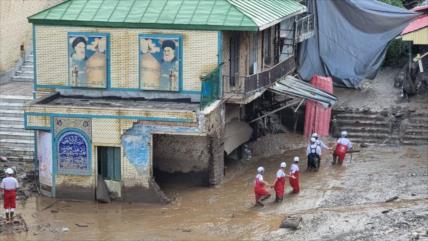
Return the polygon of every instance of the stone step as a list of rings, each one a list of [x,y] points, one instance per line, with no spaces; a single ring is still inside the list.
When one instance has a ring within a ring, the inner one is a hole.
[[[418,129],[420,128],[409,128],[405,130],[405,134],[420,136],[428,136],[428,128],[424,129],[422,128]]]
[[[34,156],[30,155],[17,156],[12,154],[7,156],[8,160],[8,162],[33,162],[34,160]]]
[[[0,95],[0,99],[3,100],[11,101],[12,100],[20,100],[24,101],[33,100],[33,97],[30,95]]]
[[[30,58],[26,58],[24,62],[24,64],[31,64],[32,66],[34,58],[32,57]]]
[[[16,149],[12,149],[3,147],[0,147],[0,151],[1,155],[3,155],[7,157],[10,156],[14,156],[18,157],[23,156],[34,156],[34,148],[33,148],[30,150],[24,150],[20,148]]]
[[[22,122],[22,125],[5,124],[1,124],[0,122],[0,130],[9,130],[13,131],[18,130],[26,130],[24,129],[24,125]]]
[[[15,76],[29,76],[33,77],[34,73],[34,71],[32,70],[26,70],[28,71],[22,70],[18,70],[16,71],[15,72]]]
[[[385,127],[381,126],[377,127],[365,126],[360,127],[356,126],[344,126],[340,128],[344,130],[345,130],[349,133],[371,133],[390,133],[391,131],[389,127]]]
[[[383,116],[379,114],[373,114],[355,113],[343,113],[341,114],[334,114],[334,118],[344,120],[378,120],[383,121],[388,117]]]
[[[32,145],[30,146],[34,145],[34,140],[32,139],[28,140],[20,139],[0,139],[0,144],[5,144],[5,145],[10,143],[11,144],[21,144]]]
[[[0,116],[0,123],[7,124],[7,123],[12,124],[17,124],[23,122],[24,122],[24,118],[23,116],[21,117],[6,117]]]
[[[12,110],[0,109],[0,117],[22,117],[22,119],[24,115],[24,111],[22,110]]]
[[[33,80],[33,76],[14,76],[10,79],[13,81],[22,82],[32,82]]]
[[[5,132],[22,133],[34,133],[34,131],[32,130],[27,130],[20,126],[13,126],[0,124],[0,130],[1,132]]]
[[[405,140],[401,141],[401,144],[410,145],[427,145],[428,143],[427,141],[410,140],[409,140]]]
[[[3,149],[7,154],[7,152],[11,153],[12,152],[34,152],[34,145],[26,144],[18,143],[20,144],[8,143],[4,143],[0,142],[0,153]]]
[[[29,71],[34,72],[34,66],[32,65],[28,65],[28,64],[26,65],[22,65],[20,68],[21,71]]]
[[[403,140],[413,140],[426,141],[428,144],[428,136],[423,136],[407,135],[407,134],[403,136],[402,139]]]
[[[358,144],[364,143],[377,144],[383,144],[383,143],[385,140],[380,141],[379,139],[375,139],[359,138],[349,138],[354,145],[357,143]]]
[[[427,124],[428,126],[428,118],[409,118],[409,123],[420,124]]]
[[[23,104],[25,103],[13,103],[15,102],[10,103],[5,101],[0,101],[0,109],[7,110],[22,110],[23,108]]]
[[[390,135],[389,134],[381,133],[348,133],[349,138],[359,138],[376,139],[385,139],[390,137]]]
[[[419,129],[428,129],[428,123],[424,124],[426,123],[408,123],[408,127],[410,128]]]
[[[20,128],[24,129],[24,120],[22,116],[22,118],[18,117],[0,117],[0,125],[10,125],[15,126],[22,125],[22,127]]]
[[[31,131],[27,132],[20,132],[4,131],[0,131],[0,140],[3,139],[14,139],[29,140],[33,140],[34,138],[34,132]]]

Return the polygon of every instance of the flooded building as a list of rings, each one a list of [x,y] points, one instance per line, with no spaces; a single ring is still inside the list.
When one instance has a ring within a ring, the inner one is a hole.
[[[25,128],[36,131],[36,146],[41,189],[44,194],[61,198],[96,199],[99,182],[105,182],[107,189],[120,199],[132,201],[160,201],[164,199],[157,183],[176,174],[189,175],[203,183],[214,185],[222,181],[224,173],[224,152],[229,153],[251,137],[251,129],[244,123],[246,105],[258,98],[279,79],[295,70],[294,54],[296,43],[310,37],[311,16],[304,16],[307,8],[294,0],[260,0],[256,1],[222,0],[213,1],[175,0],[156,1],[144,0],[70,0],[29,17],[29,22],[33,23],[34,69],[34,101],[25,108]]]

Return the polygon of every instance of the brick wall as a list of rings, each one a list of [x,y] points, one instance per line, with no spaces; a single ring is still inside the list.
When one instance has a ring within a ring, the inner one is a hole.
[[[32,15],[48,7],[63,1],[64,0],[0,0],[0,73],[6,71],[15,66],[15,64],[20,57],[20,45],[23,44],[26,48],[31,45],[31,39],[32,31],[31,24],[27,22],[27,17]]]
[[[138,34],[175,34],[182,35],[183,47],[183,91],[200,91],[201,85],[199,76],[212,70],[217,66],[218,60],[217,54],[218,50],[218,42],[217,32],[213,31],[190,31],[168,30],[128,29],[96,28],[78,27],[36,26],[36,38],[37,80],[38,84],[49,85],[66,85],[68,81],[68,55],[67,32],[89,32],[110,33],[110,69],[111,87],[116,88],[139,88],[139,58],[138,53],[139,43]]]

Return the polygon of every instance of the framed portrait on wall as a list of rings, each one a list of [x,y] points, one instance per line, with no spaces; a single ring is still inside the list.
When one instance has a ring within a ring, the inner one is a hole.
[[[69,81],[68,85],[72,87],[107,88],[108,74],[109,34],[105,33],[68,33],[69,67]]]
[[[179,91],[180,87],[182,71],[181,64],[182,47],[181,36],[177,35],[141,34],[139,37],[139,76],[140,88],[144,90]]]

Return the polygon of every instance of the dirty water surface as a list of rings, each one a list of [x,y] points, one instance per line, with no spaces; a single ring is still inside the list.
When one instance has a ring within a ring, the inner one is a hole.
[[[303,148],[288,151],[284,153],[261,158],[254,157],[250,160],[230,163],[227,169],[225,181],[221,185],[214,187],[191,187],[181,183],[170,184],[164,187],[165,192],[175,200],[168,205],[119,202],[100,204],[94,202],[58,200],[44,197],[33,197],[18,205],[17,211],[26,221],[29,231],[15,234],[0,234],[0,240],[194,240],[410,240],[416,232],[422,240],[428,229],[428,146],[406,147],[371,147],[362,149],[360,153],[354,153],[351,161],[349,155],[343,166],[332,166],[330,162],[330,154],[325,150],[319,172],[305,172],[306,164]],[[265,180],[272,182],[280,161],[287,161],[287,171],[295,154],[301,157],[301,193],[296,195],[290,194],[291,189],[287,182],[286,193],[283,203],[273,204],[273,197],[265,202],[265,207],[254,208],[253,182],[257,166],[263,165],[266,171]],[[297,215],[304,218],[299,230],[278,229],[281,222],[287,215]],[[385,202],[395,196],[393,201]]]

